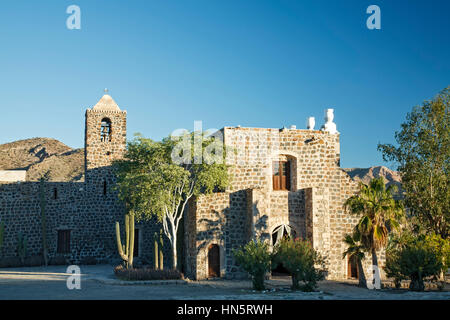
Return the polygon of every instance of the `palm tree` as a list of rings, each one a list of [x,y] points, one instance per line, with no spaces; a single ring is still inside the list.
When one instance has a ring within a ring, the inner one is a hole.
[[[372,254],[372,264],[378,268],[378,260],[376,252],[387,245],[388,235],[390,231],[398,229],[400,225],[400,220],[403,216],[404,210],[402,201],[394,199],[393,194],[398,188],[394,185],[386,187],[382,177],[370,180],[368,185],[361,183],[359,193],[347,199],[344,205],[347,210],[352,214],[361,215],[361,218],[355,228],[361,235],[361,245],[365,248]]]
[[[365,256],[364,252],[366,249],[361,243],[361,235],[359,231],[355,228],[353,234],[346,234],[343,240],[348,246],[347,250],[343,254],[343,259],[348,256],[348,259],[355,259],[357,263],[358,271],[358,278],[360,287],[367,287],[367,285],[363,267],[362,262]]]

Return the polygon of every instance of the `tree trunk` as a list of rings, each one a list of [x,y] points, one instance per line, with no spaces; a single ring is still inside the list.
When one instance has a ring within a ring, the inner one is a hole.
[[[130,222],[130,227],[129,233],[130,231],[129,237],[130,237],[129,241],[128,266],[129,268],[133,268],[134,247],[135,227],[135,221],[134,214],[130,214],[129,216]]]
[[[177,269],[177,230],[176,225],[174,219],[170,216],[166,216],[165,224],[164,227],[164,231],[168,237],[170,241],[170,245],[172,246],[172,269]],[[168,224],[170,223],[170,229],[168,225]]]
[[[413,291],[424,291],[424,283],[422,278],[419,274],[419,276],[413,277],[411,279],[409,288]]]
[[[376,251],[375,249],[372,249],[372,265],[379,267],[378,266],[378,261]]]
[[[265,289],[264,280],[265,275],[263,274],[256,274],[252,276],[252,282],[254,291],[255,290],[261,291]]]
[[[358,258],[357,260],[358,270],[358,274],[359,286],[362,287],[366,288],[367,286],[367,281],[366,281],[364,269],[362,264],[361,259]]]
[[[177,247],[176,243],[177,239],[176,234],[176,230],[173,235],[172,243],[172,248],[173,256],[172,267],[174,270],[177,269]]]
[[[300,288],[299,284],[299,280],[296,274],[294,273],[291,274],[292,284],[291,289],[294,290],[298,290]]]

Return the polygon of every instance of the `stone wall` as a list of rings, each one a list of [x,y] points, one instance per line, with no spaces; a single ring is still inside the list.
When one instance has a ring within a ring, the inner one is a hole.
[[[241,278],[246,275],[242,273],[237,266],[232,253],[232,249],[236,248],[248,242],[250,232],[249,228],[250,224],[247,212],[247,194],[245,190],[234,192],[230,192],[216,193],[200,197],[190,204],[185,220],[185,234],[187,277],[198,279],[203,279],[208,277],[208,250],[211,245],[216,244],[220,247],[220,272],[222,277],[231,278]]]
[[[123,217],[123,205],[117,201],[117,196],[111,192],[105,194],[88,192],[84,183],[50,183],[45,183],[46,201],[47,241],[50,257],[57,257],[57,240],[58,230],[70,230],[70,253],[64,255],[70,262],[79,263],[84,257],[95,257],[99,260],[108,259],[114,256],[117,252],[114,240],[114,223]],[[42,236],[39,182],[26,182],[18,184],[0,184],[0,218],[5,224],[5,237],[3,251],[3,256],[17,256],[17,235],[22,232],[27,238],[27,251],[29,256],[42,254]]]
[[[69,263],[79,263],[89,256],[100,262],[119,262],[115,236],[115,222],[119,220],[123,242],[124,238],[124,205],[118,199],[117,194],[113,189],[115,178],[111,168],[112,161],[123,158],[126,149],[126,111],[94,108],[86,110],[85,119],[85,182],[45,182],[46,202],[47,240],[50,258],[61,256]],[[27,237],[27,256],[42,255],[42,239],[39,182],[24,182],[22,183],[0,183],[0,221],[5,222],[5,236],[2,257],[17,257],[17,237],[20,232]],[[152,265],[154,261],[154,233],[161,231],[161,224],[155,219],[148,221],[137,222],[136,227],[139,231],[138,261]],[[70,252],[66,254],[57,254],[58,230],[70,230]],[[104,141],[100,140],[101,123],[104,118],[111,120],[111,139]],[[164,266],[172,266],[172,257],[168,240],[164,236]]]
[[[249,238],[260,238],[272,242],[271,234],[276,227],[286,224],[296,231],[296,235],[310,239],[315,247],[327,258],[328,279],[342,279],[347,277],[347,260],[342,258],[342,254],[345,250],[345,245],[342,240],[345,234],[351,232],[358,219],[345,212],[343,205],[346,199],[358,191],[358,186],[340,167],[340,154],[339,135],[320,131],[289,129],[235,128],[225,127],[222,132],[227,150],[227,162],[230,166],[231,184],[224,194],[216,194],[198,199],[189,216],[190,240],[187,251],[191,257],[197,256],[191,262],[193,275],[198,278],[207,278],[207,250],[199,251],[199,241],[209,244],[214,242],[231,244],[225,251],[225,276],[232,277],[227,273],[237,271],[228,252],[242,244]],[[272,190],[272,161],[291,160],[291,190],[277,191]],[[234,235],[229,232],[226,225],[218,221],[227,221],[231,208],[235,213],[232,218],[248,225],[240,227],[242,233]],[[233,203],[224,195],[246,191],[246,201],[241,203]],[[205,219],[217,221],[220,228],[213,232],[207,232],[208,228]],[[369,259],[365,259],[364,264],[369,267]]]
[[[45,182],[46,198],[47,243],[50,258],[61,256],[66,258],[67,263],[80,263],[86,258],[94,258],[98,262],[113,262],[117,264],[120,260],[117,251],[115,235],[115,221],[120,222],[122,242],[125,238],[124,227],[124,217],[125,209],[123,205],[117,198],[117,194],[109,189],[105,196],[102,189],[97,192],[88,191],[85,182],[63,183]],[[42,255],[42,238],[39,182],[26,182],[18,184],[0,184],[0,219],[5,225],[4,243],[2,253],[2,257],[17,257],[17,237],[20,232],[27,237],[27,256]],[[139,260],[153,266],[154,234],[161,229],[161,224],[154,219],[150,221],[136,222],[136,228],[140,230],[139,249]],[[58,230],[70,230],[70,253],[64,254],[57,254],[57,246]],[[164,245],[164,261],[166,266],[171,266],[172,260],[169,245],[166,241]]]

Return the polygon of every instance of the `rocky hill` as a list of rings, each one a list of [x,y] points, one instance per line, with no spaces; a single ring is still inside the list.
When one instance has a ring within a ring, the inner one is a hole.
[[[27,181],[37,181],[44,174],[48,172],[50,181],[78,181],[83,180],[84,166],[84,149],[73,149],[55,139],[45,138],[33,138],[0,145],[0,170],[27,170]]]
[[[362,182],[367,184],[371,179],[380,177],[381,176],[387,185],[396,184],[399,188],[401,185],[401,178],[399,172],[391,170],[383,166],[376,166],[368,168],[346,168],[342,169],[345,170],[353,180]]]

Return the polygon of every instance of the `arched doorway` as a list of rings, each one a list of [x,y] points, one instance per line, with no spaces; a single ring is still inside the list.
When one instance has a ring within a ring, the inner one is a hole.
[[[272,235],[272,243],[273,247],[275,247],[277,243],[283,239],[284,238],[296,238],[296,234],[295,230],[288,225],[284,224],[277,227],[273,230]],[[283,265],[284,264],[278,264],[272,271],[272,275],[275,276],[288,276],[290,275],[288,271]]]
[[[213,278],[220,277],[220,249],[218,245],[216,244],[211,244],[208,249],[208,276],[209,278]]]

